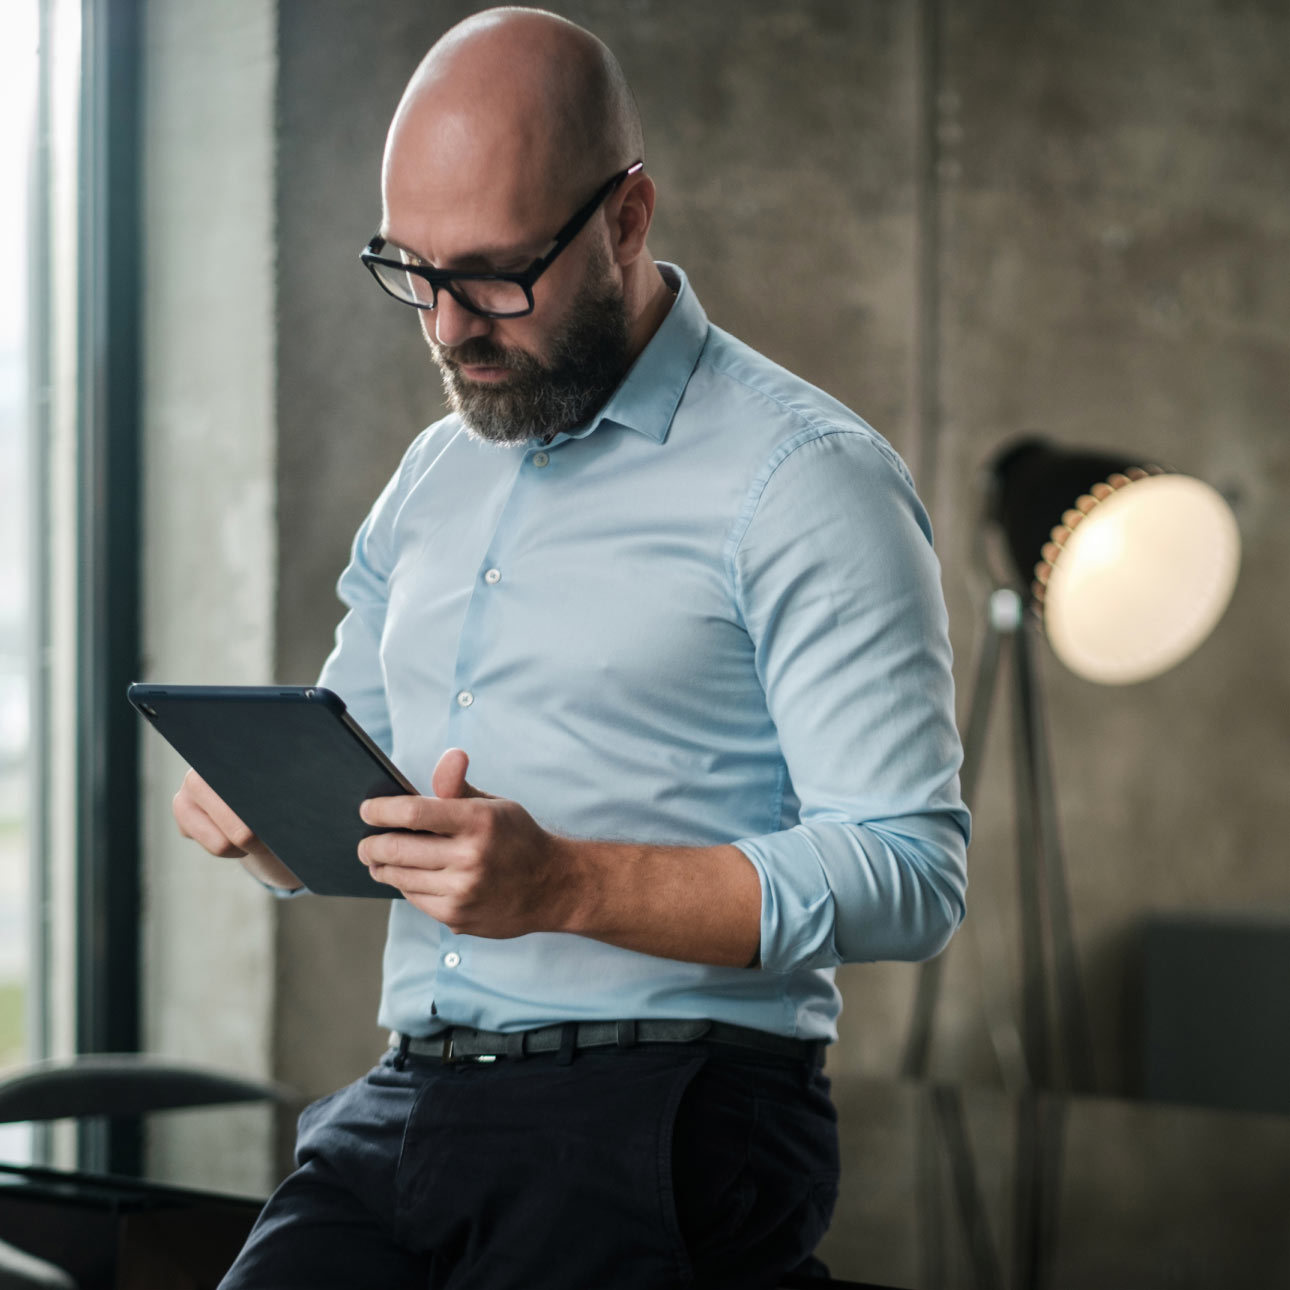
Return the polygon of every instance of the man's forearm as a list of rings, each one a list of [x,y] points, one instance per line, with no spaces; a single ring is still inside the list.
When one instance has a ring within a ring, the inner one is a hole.
[[[360,810],[364,822],[382,831],[362,840],[358,853],[376,881],[394,886],[416,907],[458,934],[504,939],[534,932],[568,932],[659,957],[723,966],[750,967],[757,963],[760,949],[761,885],[756,866],[735,846],[677,847],[571,839],[547,831],[518,803],[486,794],[466,783],[467,753],[449,748],[439,760],[432,779],[433,797],[407,795],[369,799]]]
[[[561,929],[639,952],[684,961],[746,968],[757,963],[760,939],[761,895],[759,875],[747,857],[735,846],[671,847],[565,839],[553,839],[573,880],[569,909]]]

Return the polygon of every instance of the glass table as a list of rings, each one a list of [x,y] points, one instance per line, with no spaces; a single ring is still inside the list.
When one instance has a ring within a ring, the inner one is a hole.
[[[912,1289],[1141,1290],[1152,1287],[1236,1290],[1290,1287],[1290,1116],[1243,1113],[1119,1099],[1049,1095],[1013,1097],[999,1090],[849,1077],[834,1081],[842,1148],[842,1183],[834,1222],[819,1251],[835,1277]]]
[[[833,1081],[839,1112],[843,1175],[834,1222],[819,1251],[840,1283],[917,1290],[1267,1290],[1290,1285],[1290,1116],[1242,1113],[1108,1098],[1012,1097],[999,1090],[847,1076]],[[201,1189],[200,1161],[193,1164],[186,1187],[0,1164],[0,1237],[73,1271],[84,1290],[165,1290],[166,1286],[214,1285],[255,1218],[258,1201]]]

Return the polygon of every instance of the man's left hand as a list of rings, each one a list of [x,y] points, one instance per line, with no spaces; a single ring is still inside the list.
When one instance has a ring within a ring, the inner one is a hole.
[[[465,780],[469,757],[462,749],[450,749],[441,756],[432,777],[433,798],[409,795],[368,799],[360,810],[366,824],[399,831],[364,838],[357,852],[375,880],[395,887],[415,906],[458,934],[509,939],[531,932],[561,930],[573,904],[575,867],[571,849],[560,846],[563,841],[540,827],[521,805],[477,790]]]

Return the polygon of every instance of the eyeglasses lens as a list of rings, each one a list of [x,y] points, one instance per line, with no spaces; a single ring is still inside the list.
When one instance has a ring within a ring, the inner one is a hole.
[[[426,307],[432,307],[434,302],[434,292],[430,283],[419,277],[389,265],[372,262],[368,265],[387,290],[401,300]]]
[[[449,280],[447,290],[462,304],[491,315],[523,314],[529,310],[528,299],[523,288],[516,283],[503,280]]]
[[[490,314],[525,314],[530,308],[524,288],[514,282],[485,280],[451,280],[446,288],[458,302],[469,308]],[[431,284],[422,277],[389,265],[373,263],[371,267],[388,291],[404,302],[431,309],[435,303],[435,293]]]

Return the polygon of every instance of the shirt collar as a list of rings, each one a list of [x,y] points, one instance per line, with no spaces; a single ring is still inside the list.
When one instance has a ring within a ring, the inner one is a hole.
[[[550,443],[555,446],[568,439],[584,438],[606,421],[634,430],[659,443],[665,442],[674,414],[707,339],[709,322],[683,271],[671,264],[658,261],[658,267],[667,285],[677,294],[666,317],[601,411],[583,427],[555,436]]]

